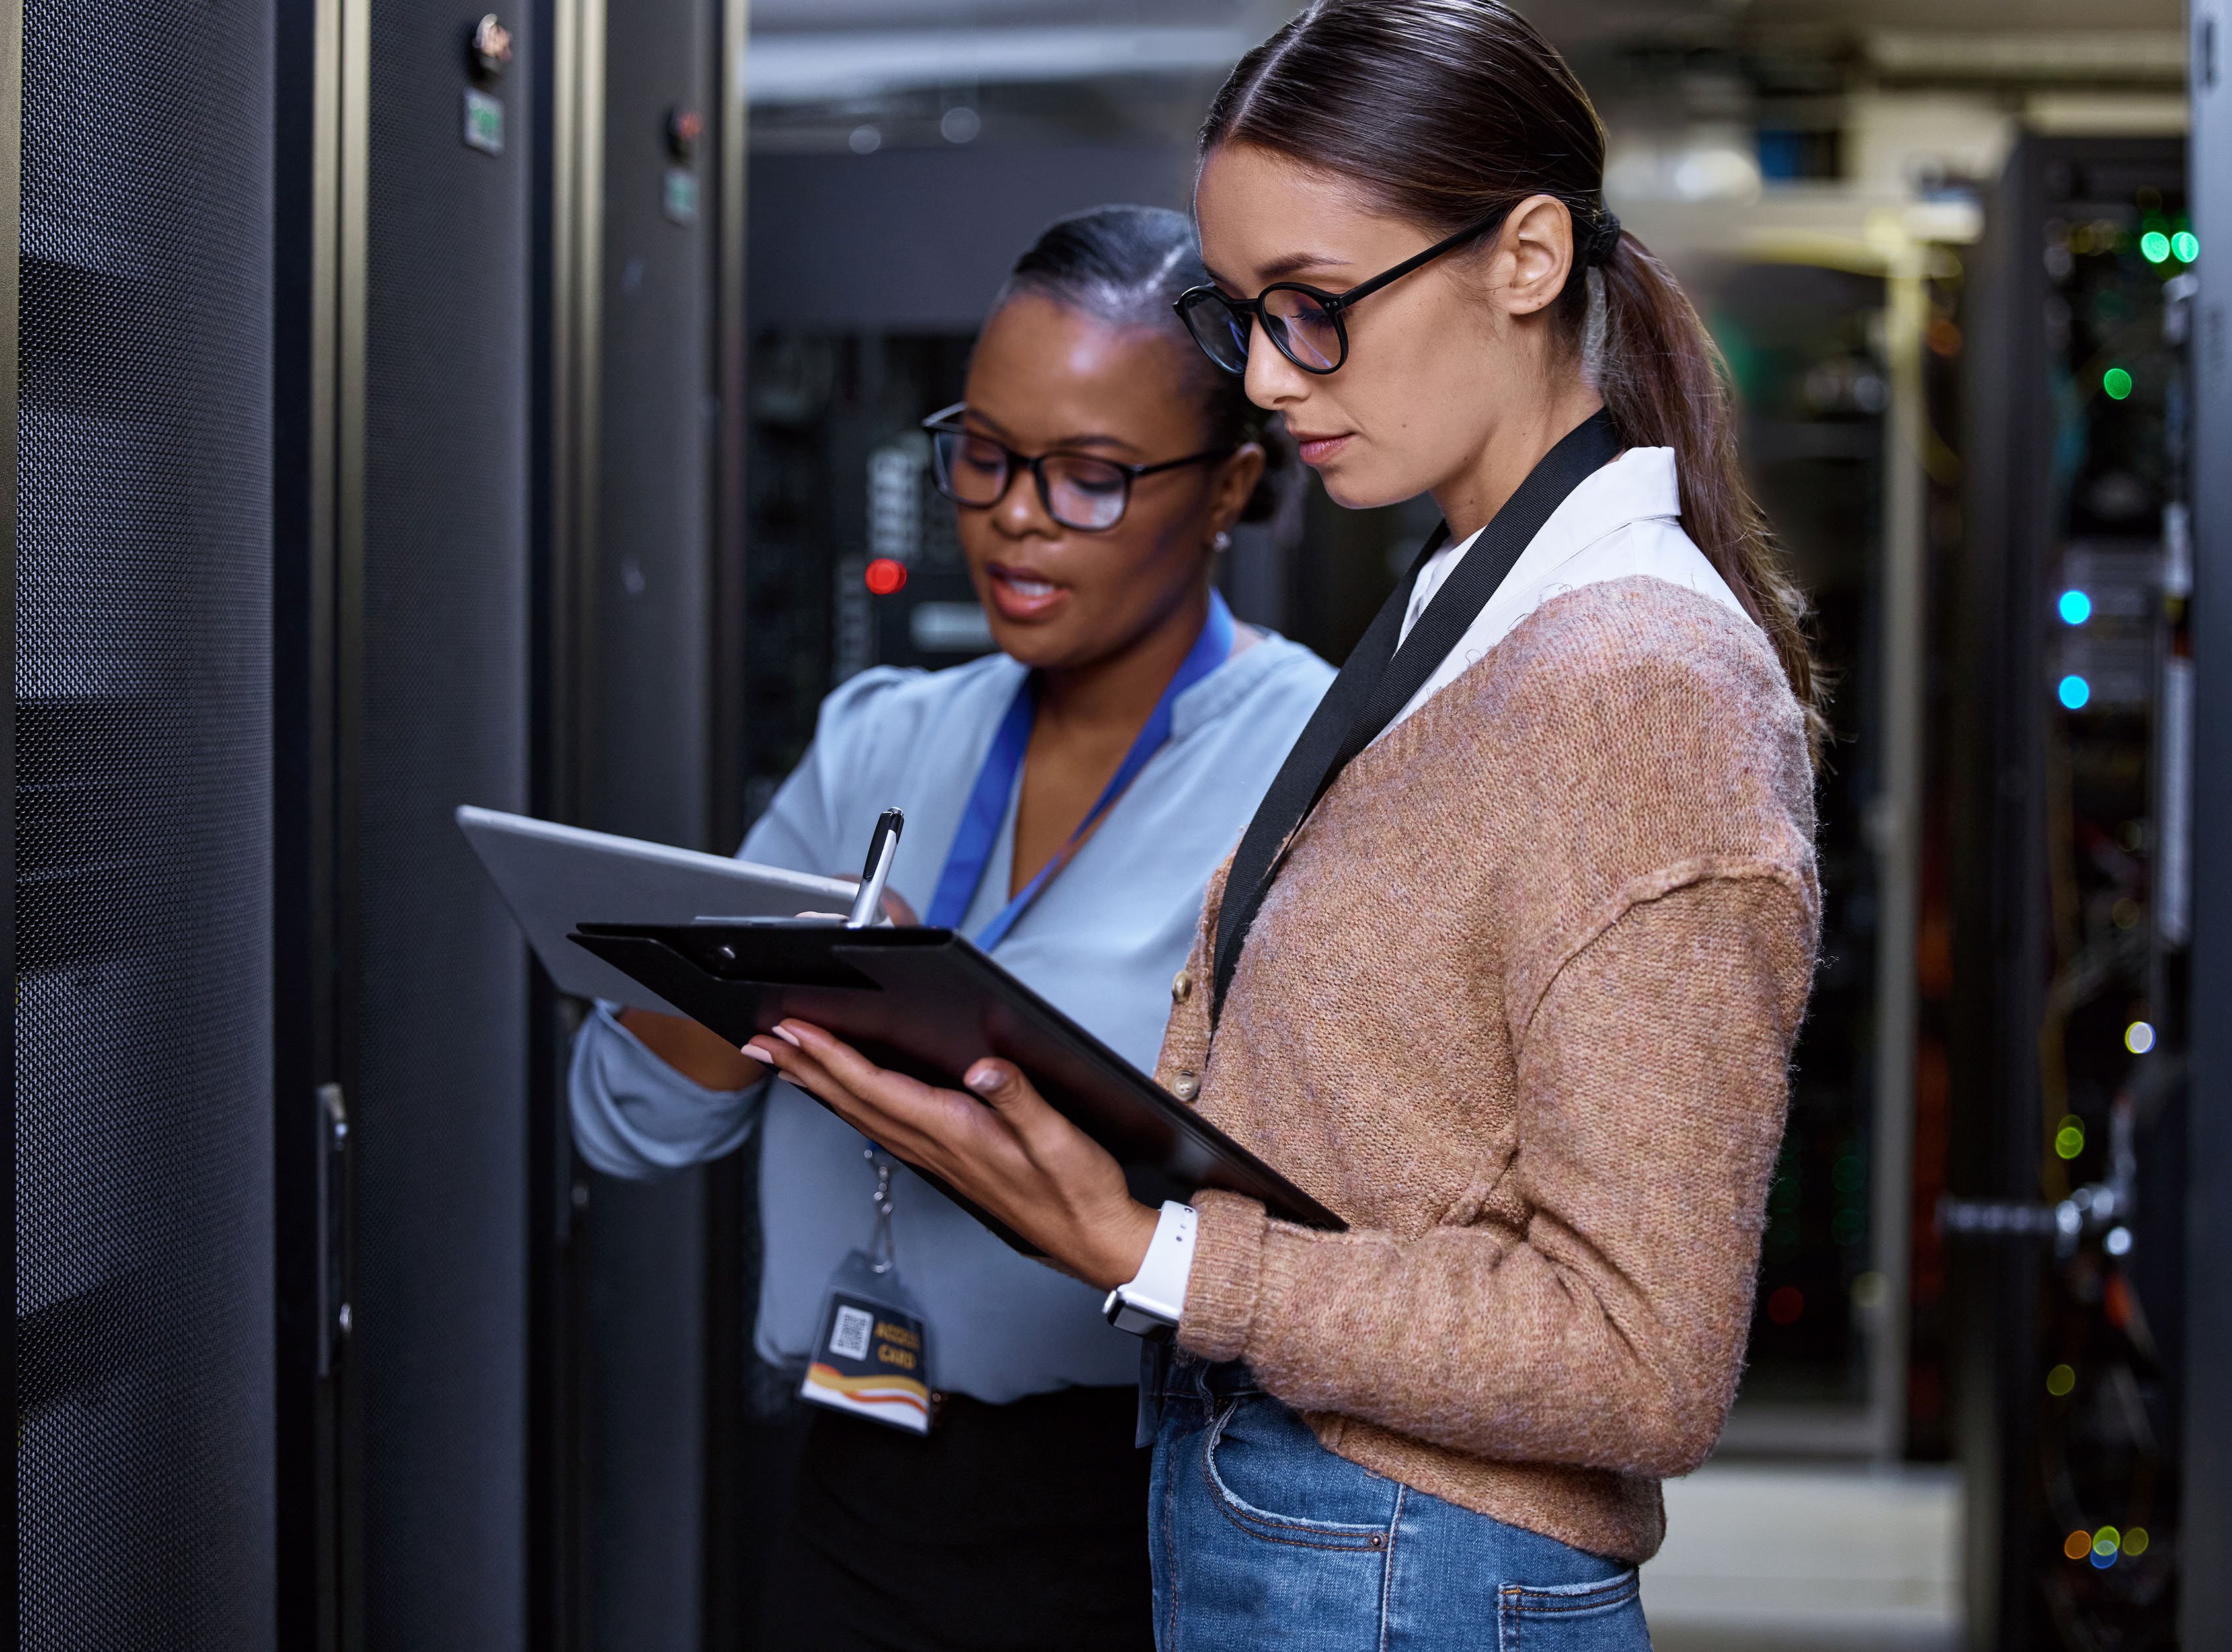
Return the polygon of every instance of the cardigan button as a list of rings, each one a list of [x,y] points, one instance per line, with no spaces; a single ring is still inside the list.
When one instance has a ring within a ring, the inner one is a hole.
[[[1197,1098],[1200,1088],[1200,1080],[1195,1073],[1183,1071],[1175,1077],[1171,1086],[1172,1092],[1181,1101],[1191,1103]]]
[[[1171,989],[1171,999],[1174,1005],[1182,1005],[1188,1001],[1192,993],[1194,982],[1190,971],[1182,968],[1173,978]]]

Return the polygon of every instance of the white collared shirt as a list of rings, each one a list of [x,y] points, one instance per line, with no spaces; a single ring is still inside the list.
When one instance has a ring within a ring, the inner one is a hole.
[[[1543,602],[1586,585],[1638,575],[1661,579],[1744,612],[1734,593],[1681,526],[1679,490],[1672,448],[1632,448],[1584,480],[1553,513],[1457,643],[1387,727],[1393,728],[1476,663]],[[1461,543],[1443,547],[1422,568],[1404,618],[1398,640],[1405,639],[1433,598],[1479,537],[1477,532]]]

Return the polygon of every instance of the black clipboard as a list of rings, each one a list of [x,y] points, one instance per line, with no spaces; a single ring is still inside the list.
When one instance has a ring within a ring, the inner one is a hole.
[[[879,1065],[951,1088],[970,1063],[989,1053],[1015,1063],[1052,1105],[1118,1158],[1135,1197],[1152,1206],[1213,1187],[1258,1199],[1272,1216],[1319,1230],[1344,1231],[1345,1221],[1199,1116],[952,930],[924,926],[849,927],[821,921],[775,919],[669,925],[582,923],[568,937],[737,1045],[789,1016],[810,1021],[844,1039]],[[944,1189],[1010,1243],[1027,1250],[1009,1231]]]

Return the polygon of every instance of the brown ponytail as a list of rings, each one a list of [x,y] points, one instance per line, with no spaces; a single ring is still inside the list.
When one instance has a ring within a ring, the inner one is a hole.
[[[1573,217],[1578,262],[1556,311],[1625,444],[1675,449],[1684,527],[1775,647],[1807,722],[1817,758],[1826,729],[1818,678],[1806,633],[1807,602],[1789,575],[1737,461],[1734,416],[1723,358],[1677,282],[1635,237],[1621,233],[1602,202],[1605,130],[1590,100],[1560,55],[1523,18],[1497,0],[1319,0],[1237,63],[1211,106],[1202,132],[1203,154],[1227,142],[1248,143],[1338,175],[1437,239],[1543,193],[1561,200]],[[1591,315],[1590,287],[1600,286],[1601,313]]]
[[[1624,235],[1601,269],[1604,339],[1591,364],[1596,388],[1624,441],[1636,446],[1669,446],[1675,450],[1684,526],[1776,649],[1794,696],[1807,716],[1809,744],[1818,762],[1827,732],[1817,672],[1806,632],[1808,606],[1803,593],[1787,572],[1764,514],[1749,490],[1738,458],[1726,365],[1720,351],[1674,277],[1634,236]]]

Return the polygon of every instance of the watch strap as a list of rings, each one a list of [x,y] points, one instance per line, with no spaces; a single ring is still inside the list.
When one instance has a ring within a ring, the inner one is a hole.
[[[1104,1313],[1113,1325],[1138,1336],[1167,1336],[1180,1322],[1190,1279],[1198,1216],[1194,1208],[1171,1200],[1164,1203],[1145,1259],[1135,1278],[1110,1292],[1104,1304]]]

